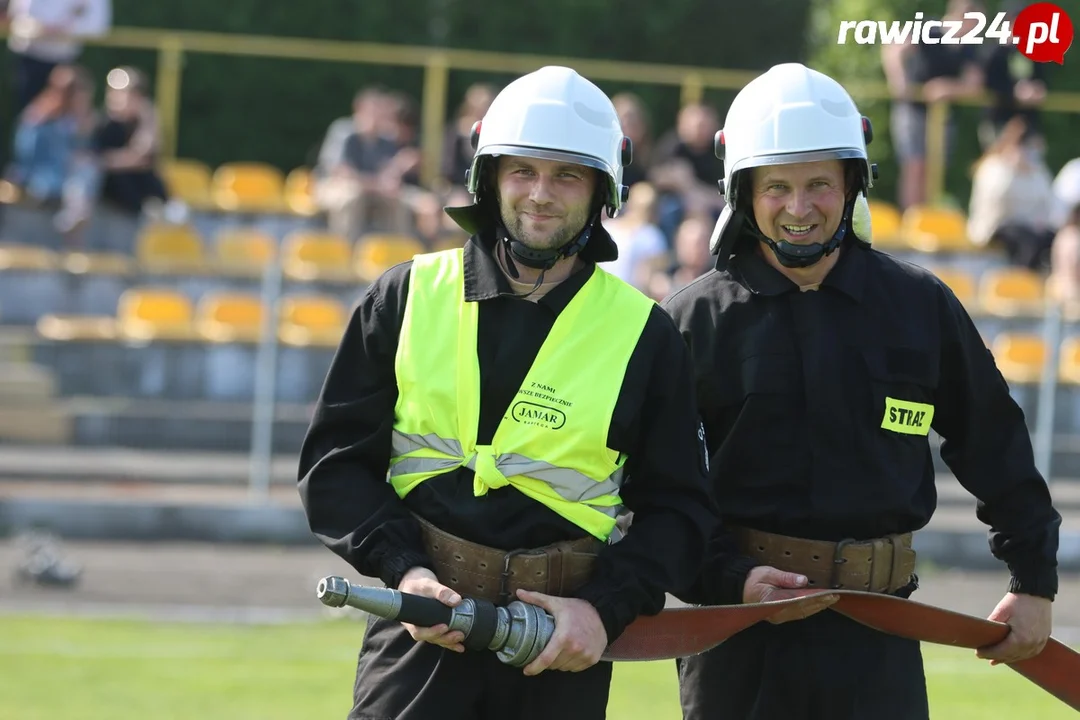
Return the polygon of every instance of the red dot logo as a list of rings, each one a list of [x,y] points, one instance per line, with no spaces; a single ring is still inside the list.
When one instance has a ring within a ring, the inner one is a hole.
[[[1048,2],[1038,2],[1023,9],[1016,18],[1013,29],[1013,42],[1023,55],[1035,62],[1052,62],[1063,64],[1065,54],[1071,45],[1074,37],[1074,29],[1071,19],[1058,5]]]

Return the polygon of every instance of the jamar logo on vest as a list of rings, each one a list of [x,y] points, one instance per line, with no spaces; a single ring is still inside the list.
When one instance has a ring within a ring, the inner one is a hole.
[[[524,424],[539,426],[554,430],[560,429],[565,424],[566,418],[562,411],[530,402],[518,401],[513,406],[511,412],[513,419]]]

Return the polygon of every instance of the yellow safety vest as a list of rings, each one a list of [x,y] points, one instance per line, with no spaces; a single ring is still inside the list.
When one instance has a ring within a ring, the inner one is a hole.
[[[398,391],[389,476],[390,483],[402,499],[422,481],[465,465],[474,471],[474,495],[510,485],[606,542],[623,503],[619,495],[626,456],[606,446],[609,428],[628,362],[654,304],[648,297],[598,267],[558,317],[489,445],[477,445],[480,399],[480,375],[477,354],[478,303],[464,301],[463,252],[460,248],[415,257],[412,265],[405,311],[395,362]]]

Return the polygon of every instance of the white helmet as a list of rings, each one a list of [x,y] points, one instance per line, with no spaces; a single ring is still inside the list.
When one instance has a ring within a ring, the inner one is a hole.
[[[570,68],[549,65],[513,81],[496,96],[483,119],[473,126],[472,139],[475,155],[466,179],[467,190],[475,195],[480,190],[482,158],[510,155],[571,162],[592,167],[604,173],[608,185],[604,203],[610,216],[614,217],[626,199],[627,189],[622,185],[623,167],[631,163],[632,149],[629,138],[624,136],[616,110],[607,95],[595,85]]]
[[[713,251],[718,251],[725,230],[736,211],[751,212],[739,195],[742,172],[755,167],[829,160],[861,160],[859,196],[865,205],[864,195],[876,176],[876,166],[870,163],[866,147],[872,141],[872,130],[869,119],[863,116],[846,90],[835,79],[797,63],[788,63],[775,66],[746,85],[734,99],[728,111],[723,129],[715,135],[715,154],[724,161],[724,177],[720,188],[728,206],[718,222],[713,237]],[[800,248],[814,262],[813,248]],[[845,219],[838,234],[847,228]]]

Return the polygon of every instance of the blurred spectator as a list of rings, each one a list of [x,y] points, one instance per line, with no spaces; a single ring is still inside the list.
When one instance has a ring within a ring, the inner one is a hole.
[[[675,130],[658,141],[649,178],[660,193],[658,224],[670,243],[674,241],[675,232],[685,216],[698,215],[718,216],[723,207],[723,200],[718,191],[718,182],[723,176],[723,162],[715,156],[714,143],[715,133],[720,129],[716,110],[704,104],[688,104],[679,111]]]
[[[14,143],[14,160],[6,171],[6,180],[22,190],[22,202],[49,209],[61,209],[54,220],[69,247],[79,245],[79,231],[88,219],[97,194],[100,176],[92,146],[95,115],[93,108],[93,83],[86,69],[76,66],[61,65],[54,68],[44,89],[27,107],[18,119]]]
[[[318,181],[330,178],[335,168],[341,161],[346,140],[354,133],[360,122],[375,122],[372,118],[366,117],[361,121],[361,116],[366,113],[370,113],[369,106],[378,96],[386,94],[385,90],[378,86],[373,86],[357,92],[353,97],[351,114],[334,120],[328,127],[319,150],[317,161],[313,170],[314,178]]]
[[[710,217],[700,216],[692,216],[681,224],[676,235],[675,244],[675,264],[672,270],[672,292],[683,287],[712,268],[713,264],[709,244],[714,224]]]
[[[7,12],[9,27],[8,47],[12,55],[15,93],[14,110],[17,115],[44,88],[54,67],[61,64],[72,64],[80,55],[83,47],[78,38],[108,34],[112,21],[111,0],[9,0]]]
[[[643,291],[647,290],[649,280],[654,270],[665,268],[669,261],[669,244],[655,223],[657,193],[648,182],[637,182],[630,187],[628,200],[620,214],[614,219],[602,217],[603,224],[618,247],[618,259],[603,265],[607,271]]]
[[[1025,121],[1017,116],[1007,123],[997,140],[975,165],[967,231],[970,240],[977,245],[997,244],[1003,247],[1012,263],[1035,269],[1045,266],[1049,260],[1048,256],[1054,233],[1049,223],[1052,210],[1052,178],[1043,158],[1043,143],[1041,138],[1028,132]]]
[[[1080,303],[1080,204],[1076,204],[1069,211],[1061,228],[1057,233],[1052,245],[1051,262],[1051,273],[1048,279],[1048,291],[1053,298],[1068,303]]]
[[[659,301],[687,285],[695,279],[712,269],[713,263],[709,245],[714,223],[710,216],[694,215],[684,220],[678,228],[675,239],[675,262],[666,272],[653,272],[647,294],[654,299]]]
[[[463,190],[466,172],[470,168],[474,152],[471,143],[471,131],[475,123],[482,120],[496,93],[495,88],[490,85],[478,83],[470,86],[457,110],[456,118],[446,127],[442,150],[442,160],[440,170],[440,181],[445,186],[443,190],[448,193],[452,190]]]
[[[619,93],[611,99],[616,109],[624,135],[630,138],[632,145],[632,163],[624,169],[623,184],[630,187],[647,179],[651,165],[653,149],[653,141],[651,121],[647,108],[638,96],[632,93]]]
[[[1055,178],[1053,185],[1053,197],[1054,207],[1051,220],[1051,227],[1060,228],[1065,224],[1069,214],[1074,206],[1080,205],[1080,158],[1074,158],[1064,165]]]
[[[55,206],[59,204],[63,189],[78,142],[78,122],[76,118],[76,71],[72,66],[60,65],[53,69],[44,88],[27,106],[17,120],[14,142],[13,161],[7,172],[7,179],[20,188],[25,201],[36,205]]]
[[[384,173],[397,179],[401,184],[418,188],[421,184],[420,171],[422,156],[420,148],[419,123],[419,113],[417,105],[412,99],[403,93],[395,93],[388,94],[388,110],[385,117],[386,124],[381,134],[395,146],[395,153],[384,169]]]
[[[946,101],[978,95],[984,88],[984,74],[975,51],[976,45],[910,42],[903,44],[883,44],[882,49],[882,63],[893,101],[890,124],[892,140],[900,168],[900,185],[898,203],[902,209],[925,203],[927,104],[917,97],[915,86],[923,85],[924,100],[930,102]],[[960,36],[975,28],[977,20],[964,18],[965,13],[985,10],[982,3],[972,0],[950,0],[944,20],[961,22]],[[947,131],[946,155],[951,154],[951,139],[955,131],[952,120]],[[943,32],[941,27],[929,29],[930,36],[940,38]]]
[[[156,169],[160,144],[160,133],[155,109],[148,95],[148,84],[144,73],[132,67],[118,67],[109,72],[106,79],[105,115],[94,134],[94,146],[98,152],[102,174],[101,199],[115,209],[130,215],[138,215],[153,201],[165,202],[167,196],[165,186]]]
[[[70,247],[82,246],[82,231],[92,217],[93,209],[100,195],[102,174],[95,145],[95,131],[100,122],[100,116],[94,107],[94,83],[90,75],[84,68],[76,67],[76,82],[73,103],[73,114],[76,125],[76,142],[67,177],[64,184],[61,210],[55,220],[56,227],[65,237],[66,244]]]
[[[979,126],[979,139],[984,150],[990,147],[1010,119],[1019,115],[1025,120],[1031,133],[1042,134],[1039,107],[1045,99],[1047,92],[1045,63],[1036,63],[1019,52],[1011,45],[990,42],[984,45],[981,59],[983,66],[986,90],[992,94],[992,104],[984,109],[984,116]],[[1017,15],[1026,3],[1021,2],[1010,4],[1004,11],[1009,24],[1014,23]]]
[[[422,155],[420,148],[419,115],[417,104],[413,99],[402,93],[391,93],[392,110],[391,117],[392,122],[388,136],[397,145],[398,150],[381,173],[387,178],[387,188],[397,185],[398,201],[411,212],[416,234],[431,248],[444,230],[444,214],[440,195],[423,187],[420,174]],[[405,219],[398,228],[398,232],[408,233],[413,231],[412,223]]]
[[[400,141],[408,131],[401,128],[395,99],[380,89],[362,90],[355,98],[351,130],[341,143],[333,131],[340,130],[340,121],[335,122],[327,133],[316,174],[315,198],[320,207],[327,211],[330,230],[353,242],[366,232],[377,229],[406,233],[411,223],[408,207],[398,200],[402,178],[411,168],[410,158],[418,155],[413,147],[405,155],[399,156]]]

